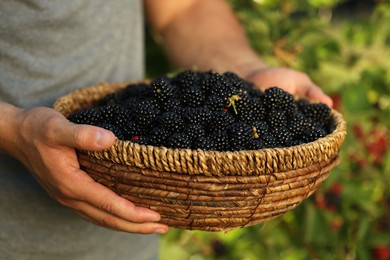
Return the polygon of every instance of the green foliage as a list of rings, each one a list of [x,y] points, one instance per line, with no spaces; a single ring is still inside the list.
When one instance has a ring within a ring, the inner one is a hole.
[[[173,229],[162,238],[160,259],[333,259],[390,259],[390,120],[390,51],[390,4],[378,0],[372,11],[361,16],[343,14],[334,16],[335,8],[345,1],[331,0],[290,1],[282,0],[267,0],[245,1],[229,0],[243,24],[253,46],[262,58],[276,66],[289,66],[306,72],[329,94],[334,98],[335,106],[344,116],[348,125],[348,134],[340,152],[341,163],[331,173],[329,178],[319,187],[318,191],[291,212],[263,224],[226,233],[214,233],[195,231],[184,231]],[[151,44],[148,59],[148,74],[160,73],[167,66],[156,63],[161,54],[156,45]]]

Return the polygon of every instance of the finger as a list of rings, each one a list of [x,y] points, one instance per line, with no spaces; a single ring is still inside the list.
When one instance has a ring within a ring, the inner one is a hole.
[[[80,202],[76,213],[86,220],[96,225],[117,231],[121,231],[133,233],[150,234],[154,233],[161,234],[168,232],[168,226],[163,224],[153,222],[135,223],[121,219],[102,210],[96,208],[92,206],[87,203]]]
[[[305,94],[309,99],[324,103],[330,107],[334,106],[333,105],[333,102],[331,98],[324,93],[321,89],[321,88],[313,84],[309,87],[308,87],[306,92]]]
[[[105,129],[94,126],[88,125],[81,125],[72,123],[66,120],[62,120],[61,124],[53,124],[53,127],[56,134],[55,137],[60,144],[67,146],[74,147],[79,149],[90,150],[101,150],[109,147],[115,143],[116,137],[112,132]]]
[[[143,207],[138,207],[128,200],[118,195],[114,192],[106,187],[96,182],[92,178],[86,183],[85,181],[77,183],[74,188],[79,194],[78,198],[94,207],[128,221],[141,223],[144,222],[152,222],[159,221],[161,217],[159,213]],[[82,192],[80,195],[80,191]]]

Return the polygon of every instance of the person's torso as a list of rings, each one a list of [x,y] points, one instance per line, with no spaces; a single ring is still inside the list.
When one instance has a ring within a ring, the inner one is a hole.
[[[142,2],[137,0],[114,0],[110,1],[98,0],[9,0],[0,2],[0,101],[8,102],[23,107],[29,107],[39,105],[51,105],[54,99],[77,88],[103,81],[122,81],[142,78],[144,73],[143,60],[143,25]]]

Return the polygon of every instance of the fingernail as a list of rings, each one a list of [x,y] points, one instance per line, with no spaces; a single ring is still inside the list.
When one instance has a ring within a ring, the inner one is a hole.
[[[162,228],[156,228],[154,231],[154,233],[159,234],[164,234],[168,231],[166,229]]]
[[[97,132],[96,133],[95,140],[97,145],[101,147],[106,147],[110,145],[111,145],[112,140],[111,139],[112,134],[110,132],[106,131],[99,131]]]
[[[152,221],[159,221],[161,218],[159,214],[150,214],[149,218],[151,222]]]

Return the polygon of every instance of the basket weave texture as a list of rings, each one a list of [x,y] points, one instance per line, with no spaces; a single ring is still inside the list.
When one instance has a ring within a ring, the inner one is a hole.
[[[249,151],[223,152],[157,147],[118,140],[114,145],[103,151],[77,151],[81,168],[97,181],[139,206],[143,206],[159,212],[162,218],[160,222],[176,228],[195,230],[218,231],[225,231],[257,224],[274,218],[294,208],[314,192],[321,183],[328,177],[330,172],[339,162],[338,153],[346,134],[346,124],[341,114],[332,109],[331,114],[335,127],[334,131],[325,137],[309,143],[287,148],[271,148]],[[132,82],[122,82],[120,83],[103,83],[77,90],[56,100],[53,108],[67,117],[79,109],[92,106],[105,95],[121,90]]]

